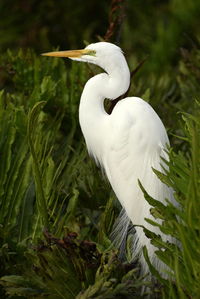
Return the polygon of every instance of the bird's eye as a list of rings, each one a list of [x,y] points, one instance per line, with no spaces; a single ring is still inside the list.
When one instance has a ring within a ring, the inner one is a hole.
[[[85,55],[96,56],[96,51],[94,50],[88,50],[82,55]]]

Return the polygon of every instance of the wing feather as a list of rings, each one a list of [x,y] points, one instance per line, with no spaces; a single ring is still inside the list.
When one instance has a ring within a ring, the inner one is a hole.
[[[138,184],[138,178],[146,190],[153,198],[165,203],[165,199],[173,197],[172,190],[162,183],[153,172],[152,167],[163,172],[161,155],[166,159],[167,155],[165,151],[166,147],[169,143],[166,131],[160,119],[150,105],[141,99],[137,98],[126,98],[117,104],[111,115],[109,123],[109,131],[111,138],[107,140],[103,163],[106,173],[114,191],[120,202],[125,212],[122,217],[121,224],[128,231],[128,221],[131,220],[134,225],[140,225],[151,226],[143,219],[152,217],[149,210],[150,206],[144,198],[143,194]],[[149,241],[145,236],[141,228],[136,228],[137,232],[137,237],[135,241],[135,251],[136,253],[145,245],[154,252],[155,248],[151,245]],[[120,230],[124,233],[123,228],[121,228],[118,222],[116,236]],[[158,233],[158,228],[152,227],[150,229]]]

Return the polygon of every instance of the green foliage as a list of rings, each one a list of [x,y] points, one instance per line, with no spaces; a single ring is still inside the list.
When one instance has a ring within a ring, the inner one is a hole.
[[[2,53],[8,48],[14,49],[31,47],[35,49],[38,53],[47,51],[53,47],[59,47],[62,49],[70,49],[83,47],[85,41],[94,42],[105,35],[112,14],[119,15],[119,23],[123,22],[122,26],[117,26],[117,31],[112,21],[109,25],[113,33],[111,42],[119,43],[129,56],[130,68],[134,68],[136,61],[140,61],[149,54],[149,57],[144,67],[144,72],[150,74],[159,72],[160,75],[169,71],[172,76],[179,60],[178,52],[180,47],[192,47],[194,43],[199,42],[198,35],[200,5],[199,1],[191,0],[180,1],[176,0],[165,0],[161,1],[151,0],[145,1],[133,0],[104,0],[96,2],[91,0],[87,0],[85,5],[81,5],[78,1],[74,2],[74,0],[60,1],[58,6],[53,0],[44,0],[40,2],[33,0],[24,1],[20,0],[1,0],[0,5],[0,38],[1,42],[0,47]],[[111,6],[111,2],[115,4],[112,11],[110,10]],[[98,11],[98,15],[94,13]]]
[[[70,45],[74,47],[81,44],[84,39],[86,40],[98,30],[99,34],[103,34],[105,30],[107,17],[105,12],[107,7],[106,1],[95,3],[91,0],[87,0],[87,5],[79,5],[79,3],[70,0],[59,2],[59,5],[53,1],[47,0],[40,2],[33,0],[29,0],[25,3],[21,0],[15,0],[14,4],[12,0],[2,0],[0,4],[0,26],[3,30],[0,31],[0,37],[1,43],[0,47],[2,52],[9,47],[15,48],[22,47],[32,47],[39,51],[45,51],[53,45],[54,47]],[[93,11],[98,11],[101,15],[101,30],[100,27],[100,20],[97,19]]]
[[[199,44],[199,33],[197,27],[199,22],[198,17],[200,10],[200,2],[192,0],[181,1],[174,0],[164,1],[158,1],[152,0],[143,2],[139,0],[131,1],[128,2],[127,20],[124,24],[124,28],[122,38],[122,43],[127,51],[129,49],[131,56],[131,61],[134,62],[137,56],[140,62],[145,57],[149,55],[147,63],[145,63],[144,71],[147,76],[147,71],[150,75],[153,73],[162,74],[170,72],[170,76],[173,76],[179,61],[179,57],[178,52],[180,47],[192,48],[195,43]],[[133,53],[137,53],[136,57]]]
[[[83,207],[87,212],[96,191],[105,194],[106,190],[98,181],[98,176],[94,176],[94,165],[88,161],[85,149],[78,125],[77,114],[77,105],[80,97],[81,77],[84,69],[75,65],[68,79],[64,71],[64,63],[60,60],[56,60],[51,63],[46,59],[37,57],[30,51],[23,53],[12,54],[10,51],[0,60],[4,69],[2,81],[5,85],[5,91],[0,93],[0,137],[0,147],[1,159],[0,174],[1,178],[0,187],[1,200],[0,205],[0,219],[1,275],[12,273],[14,267],[18,273],[22,273],[21,261],[29,243],[36,242],[37,238],[42,236],[42,232],[45,227],[60,237],[64,234],[64,227],[68,227],[73,231],[80,232],[80,227],[82,227],[81,235],[92,234],[94,227],[90,224],[98,219],[100,213],[97,211],[93,214],[82,213]],[[77,208],[79,196],[84,203],[87,197],[87,205],[81,205]],[[77,88],[70,88],[70,82],[78,82]],[[12,76],[7,78],[7,73],[12,68]],[[98,207],[98,199],[93,205],[94,209]],[[104,203],[99,196],[99,202]],[[86,175],[87,171],[87,179],[83,180]],[[95,190],[94,186],[98,186]]]
[[[97,270],[95,279],[94,284],[90,286],[84,291],[80,292],[76,298],[78,299],[95,298],[99,298],[97,299],[104,298],[109,299],[118,297],[125,298],[138,298],[140,294],[141,287],[143,287],[144,283],[142,279],[138,279],[137,269],[135,268],[131,270],[125,267],[128,265],[121,264],[117,258],[115,253],[112,251],[102,256],[101,263],[100,267]]]
[[[70,233],[61,240],[51,235],[46,231],[45,234],[46,241],[40,241],[40,244],[35,248],[26,252],[25,256],[28,269],[24,267],[24,273],[23,277],[17,276],[6,276],[2,278],[3,283],[5,284],[9,295],[16,294],[24,296],[29,296],[29,298],[36,297],[48,296],[48,298],[74,298],[75,296],[81,288],[93,282],[96,268],[97,269],[100,262],[100,256],[96,249],[95,244],[90,242],[77,240],[77,235],[74,233]]]
[[[164,294],[166,298],[189,298],[198,298],[200,290],[199,284],[200,266],[200,255],[199,251],[200,241],[200,221],[199,217],[200,209],[199,201],[200,195],[200,102],[194,103],[195,111],[194,115],[183,113],[183,119],[184,135],[184,139],[188,147],[188,151],[184,154],[182,152],[176,153],[171,149],[169,153],[170,161],[165,163],[169,165],[169,170],[164,174],[154,170],[158,177],[166,184],[174,189],[174,195],[178,205],[168,202],[166,207],[158,201],[153,199],[143,190],[146,199],[153,207],[152,211],[155,221],[149,219],[145,219],[153,225],[159,226],[163,233],[171,235],[177,240],[176,244],[172,244],[162,241],[159,236],[153,235],[149,231],[145,229],[145,231],[152,240],[152,242],[158,249],[156,253],[161,260],[168,266],[171,271],[172,280],[166,280],[165,282],[150,264],[152,271],[158,279],[165,285]],[[156,222],[156,217],[163,220],[162,226]],[[145,255],[148,260],[147,252],[145,250]]]
[[[6,276],[2,277],[1,282],[5,287],[8,295],[18,295],[30,298],[39,298],[43,297],[54,298],[105,298],[115,298],[115,296],[126,296],[123,298],[132,298],[134,293],[137,299],[139,289],[143,284],[142,280],[137,279],[137,270],[133,269],[129,266],[121,263],[117,257],[116,252],[112,251],[102,254],[96,249],[96,244],[88,241],[79,241],[75,233],[68,233],[63,239],[59,239],[45,232],[46,242],[42,241],[38,247],[26,252],[26,268],[28,264],[28,271],[25,267],[23,277],[14,275]]]

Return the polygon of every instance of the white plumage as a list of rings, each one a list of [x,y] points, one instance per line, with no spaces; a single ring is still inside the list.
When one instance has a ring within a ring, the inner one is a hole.
[[[85,86],[80,100],[79,117],[81,127],[86,143],[89,152],[94,158],[103,168],[113,189],[123,208],[123,215],[117,226],[114,234],[118,243],[122,242],[126,234],[130,220],[135,225],[143,225],[153,231],[162,235],[158,228],[152,226],[145,221],[144,218],[152,218],[149,210],[150,206],[144,198],[143,194],[138,184],[138,178],[146,190],[152,197],[164,203],[166,198],[173,200],[172,190],[162,183],[152,171],[152,167],[162,172],[162,162],[161,157],[168,159],[165,149],[169,143],[166,131],[161,120],[151,106],[143,100],[137,97],[128,97],[118,102],[112,111],[111,115],[107,114],[104,108],[104,98],[112,100],[124,94],[128,89],[130,82],[130,72],[123,54],[120,48],[110,43],[100,42],[88,46],[83,50],[76,52],[70,51],[62,52],[63,56],[75,60],[93,63],[103,68],[105,72],[95,76],[88,81]],[[146,245],[150,259],[157,268],[162,272],[163,264],[156,258],[155,249],[149,240],[145,235],[141,227],[136,227],[136,231],[135,240],[133,248],[133,256],[140,255],[143,272],[147,271],[146,263],[140,254],[142,246]],[[51,56],[62,56],[56,53],[45,54]],[[167,236],[162,236],[165,240]]]

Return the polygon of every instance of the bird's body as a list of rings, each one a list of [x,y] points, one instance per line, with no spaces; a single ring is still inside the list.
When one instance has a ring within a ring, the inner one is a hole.
[[[70,59],[94,63],[98,65],[106,71],[93,77],[86,83],[81,97],[79,111],[79,118],[81,127],[86,143],[89,152],[104,170],[113,189],[123,208],[123,216],[116,227],[115,236],[120,244],[127,231],[130,220],[135,225],[144,226],[157,233],[161,233],[157,227],[151,226],[145,220],[145,218],[152,218],[149,205],[145,199],[143,193],[139,187],[138,180],[140,181],[147,192],[154,198],[164,203],[166,198],[173,200],[172,190],[162,183],[153,172],[152,167],[163,172],[161,157],[168,159],[165,149],[169,143],[166,131],[159,117],[150,105],[143,100],[137,97],[128,97],[118,102],[114,108],[111,114],[107,114],[104,108],[104,101],[106,97],[111,100],[120,96],[126,92],[130,83],[130,72],[123,54],[120,48],[110,43],[100,42],[101,43],[92,44],[80,51],[84,51],[82,55],[80,53],[76,56],[64,55],[71,58]],[[155,257],[155,248],[151,245],[149,240],[145,235],[142,228],[136,226],[136,232],[133,250],[133,256],[141,252],[141,247],[146,245],[151,260],[158,269],[162,268],[161,262]],[[143,270],[146,271],[146,265],[144,260],[141,255],[140,259],[143,266]]]

